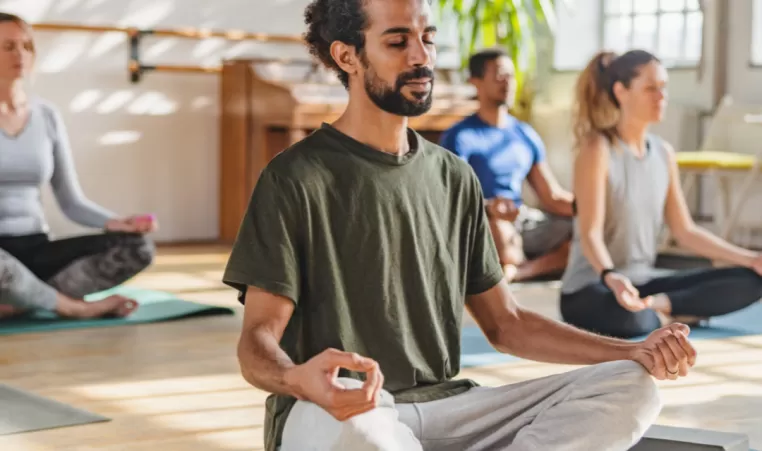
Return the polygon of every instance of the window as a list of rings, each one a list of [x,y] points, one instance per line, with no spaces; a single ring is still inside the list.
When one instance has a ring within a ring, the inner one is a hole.
[[[602,47],[622,52],[635,48],[647,50],[655,54],[668,66],[693,66],[700,60],[702,41],[703,17],[698,0],[603,0],[603,26]]]
[[[751,63],[754,65],[762,65],[762,0],[753,0],[752,31],[752,48]]]
[[[600,49],[601,9],[601,0],[578,0],[568,1],[556,0],[555,4],[556,8],[557,23],[554,47],[554,68],[558,70],[581,70],[592,57]]]
[[[636,48],[645,49],[657,55],[667,67],[694,67],[700,59],[702,46],[703,14],[700,9],[699,0],[576,0],[569,2],[556,0],[557,32],[555,39],[554,68],[561,70],[578,70],[584,67],[594,53],[603,48],[621,52]],[[759,60],[762,65],[762,30],[758,32],[758,47]],[[753,0],[758,6],[757,11],[762,25],[762,0]]]

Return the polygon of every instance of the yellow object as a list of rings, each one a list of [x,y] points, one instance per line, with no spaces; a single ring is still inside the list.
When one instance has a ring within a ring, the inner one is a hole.
[[[712,169],[735,170],[749,170],[753,169],[757,162],[757,157],[753,155],[738,153],[715,151],[688,151],[675,153],[678,166],[682,169],[702,169],[707,170]]]

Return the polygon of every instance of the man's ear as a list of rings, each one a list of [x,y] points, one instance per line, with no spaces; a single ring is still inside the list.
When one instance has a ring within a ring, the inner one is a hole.
[[[332,57],[341,70],[342,70],[350,75],[356,74],[359,69],[360,59],[354,46],[348,45],[340,41],[335,41],[331,44],[330,51]]]

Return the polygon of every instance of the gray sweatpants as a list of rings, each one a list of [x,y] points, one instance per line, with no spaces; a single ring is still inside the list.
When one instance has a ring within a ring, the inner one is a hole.
[[[286,422],[280,451],[475,451],[498,450],[521,451],[626,451],[636,443],[655,420],[662,407],[654,381],[640,365],[631,361],[618,361],[581,368],[565,373],[495,388],[479,387],[444,400],[412,404],[395,404],[389,392],[382,392],[382,401],[377,409],[340,423],[316,405],[301,400],[294,406]],[[341,379],[348,388],[362,386],[358,380]]]

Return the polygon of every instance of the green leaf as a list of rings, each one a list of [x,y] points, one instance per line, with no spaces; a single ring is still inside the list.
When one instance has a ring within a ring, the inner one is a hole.
[[[482,29],[483,23],[483,12],[481,7],[484,2],[489,0],[474,0],[474,3],[469,14],[469,18],[472,22],[471,39],[468,48],[468,54],[473,54],[476,48],[479,33]],[[464,55],[465,59],[469,55]]]
[[[470,55],[479,47],[488,47],[498,45],[506,49],[510,54],[516,67],[516,78],[518,85],[518,95],[522,95],[524,88],[532,79],[537,67],[538,53],[536,42],[540,32],[549,32],[555,35],[557,18],[555,8],[557,2],[562,1],[572,8],[576,0],[472,0],[468,2],[461,0],[438,0],[442,14],[456,14],[462,65],[465,66]]]
[[[555,2],[551,0],[533,0],[533,5],[538,25],[546,25],[552,34],[556,33],[557,20],[555,12]]]
[[[482,33],[481,45],[484,47],[492,47],[496,45],[497,39],[497,23],[499,19],[499,15],[497,12],[494,4],[485,6],[485,14],[482,23]]]

